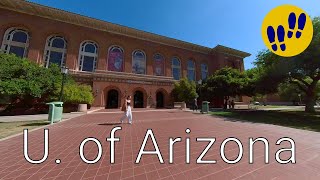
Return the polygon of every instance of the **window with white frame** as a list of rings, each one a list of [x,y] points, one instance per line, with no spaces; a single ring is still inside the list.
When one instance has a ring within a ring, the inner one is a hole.
[[[146,74],[146,56],[144,52],[140,50],[135,50],[132,55],[132,72],[138,74]]]
[[[67,48],[67,43],[65,39],[63,37],[59,36],[51,36],[47,39],[44,54],[44,58],[45,62],[44,63],[45,67],[49,67],[52,63],[56,64],[62,67],[63,66],[65,65],[65,61]]]
[[[91,41],[86,41],[82,43],[81,42],[79,53],[79,71],[81,71],[94,72],[96,68],[97,64],[98,50],[96,43],[95,43]]]
[[[207,64],[203,64],[205,63],[201,64],[201,79],[203,80],[207,79],[208,75],[208,68]]]
[[[175,57],[172,59],[172,75],[175,80],[180,80],[181,74],[181,63],[179,59]]]
[[[187,63],[187,76],[188,80],[193,81],[195,81],[196,77],[195,79],[195,64],[193,60],[188,60]]]
[[[18,56],[23,58],[27,56],[27,52],[29,43],[29,36],[28,32],[22,29],[16,28],[9,28],[5,33],[4,35],[2,44],[1,49],[6,53],[12,53]]]

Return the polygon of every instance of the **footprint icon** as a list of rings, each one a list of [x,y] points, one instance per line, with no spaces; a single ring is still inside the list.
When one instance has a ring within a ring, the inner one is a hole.
[[[300,39],[299,38],[301,37],[303,29],[304,29],[306,22],[306,15],[305,13],[301,13],[298,20],[298,29],[296,33],[296,38]]]
[[[270,43],[271,43],[272,49],[275,51],[279,50],[278,49],[275,39],[276,39],[276,34],[274,28],[272,26],[268,26],[267,31],[268,38]],[[281,26],[278,26],[277,30],[277,34],[278,40],[280,44],[280,48],[283,52],[284,51],[286,50],[286,46],[284,42],[285,38],[285,31],[284,27],[280,25]]]
[[[298,55],[305,51],[308,47],[312,41],[315,29],[314,30],[312,19],[307,12],[300,8],[294,5],[285,4],[274,8],[266,15],[263,21],[261,28],[261,33],[262,39],[265,45],[269,51],[282,57],[293,57]]]
[[[279,25],[277,30],[278,42],[279,40],[281,50],[284,51],[286,50],[286,46],[284,42],[285,38],[285,30],[283,26],[281,25],[280,26]]]
[[[277,45],[275,41],[275,31],[273,27],[272,26],[268,26],[267,31],[268,38],[270,43],[271,43],[272,49],[275,51],[277,51],[278,47],[277,49]]]
[[[289,27],[288,34],[288,38],[292,38],[293,36],[294,30],[296,26],[297,21],[296,14],[292,12],[292,14],[291,12],[288,19]],[[296,38],[298,39],[302,36],[302,32],[305,27],[306,21],[306,15],[305,13],[301,13],[298,19],[298,28],[296,34]]]
[[[288,21],[289,23],[289,25],[288,38],[292,38],[294,29],[295,29],[296,21],[296,14],[294,13],[290,13]]]

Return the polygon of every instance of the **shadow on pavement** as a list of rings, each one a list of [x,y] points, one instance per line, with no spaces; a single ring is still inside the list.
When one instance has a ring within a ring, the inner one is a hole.
[[[97,125],[106,126],[110,126],[117,125],[121,125],[123,123],[101,123],[103,124],[99,124]]]
[[[50,122],[34,122],[36,123],[31,123],[20,125],[23,126],[42,126],[50,124]]]

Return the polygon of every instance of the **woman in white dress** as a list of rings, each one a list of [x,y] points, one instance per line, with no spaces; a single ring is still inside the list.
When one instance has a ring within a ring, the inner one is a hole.
[[[125,100],[121,110],[125,112],[124,116],[120,119],[120,122],[123,123],[124,119],[128,118],[129,123],[132,124],[132,118],[131,103],[131,96],[129,96],[131,95],[127,96],[126,100]]]

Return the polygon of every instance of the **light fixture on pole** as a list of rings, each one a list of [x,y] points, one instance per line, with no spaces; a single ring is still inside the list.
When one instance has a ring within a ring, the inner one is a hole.
[[[301,94],[298,94],[300,102],[300,106],[301,104]]]
[[[63,91],[66,78],[67,75],[69,70],[66,66],[62,66],[64,67],[61,67],[61,71],[63,78],[62,79],[62,83],[61,88],[59,101],[62,102],[63,98]]]
[[[199,93],[199,97],[201,97],[201,92],[202,80],[200,79],[199,81],[198,79],[199,91],[200,89]]]
[[[98,87],[95,91],[95,96],[97,96],[99,92],[99,88]]]

